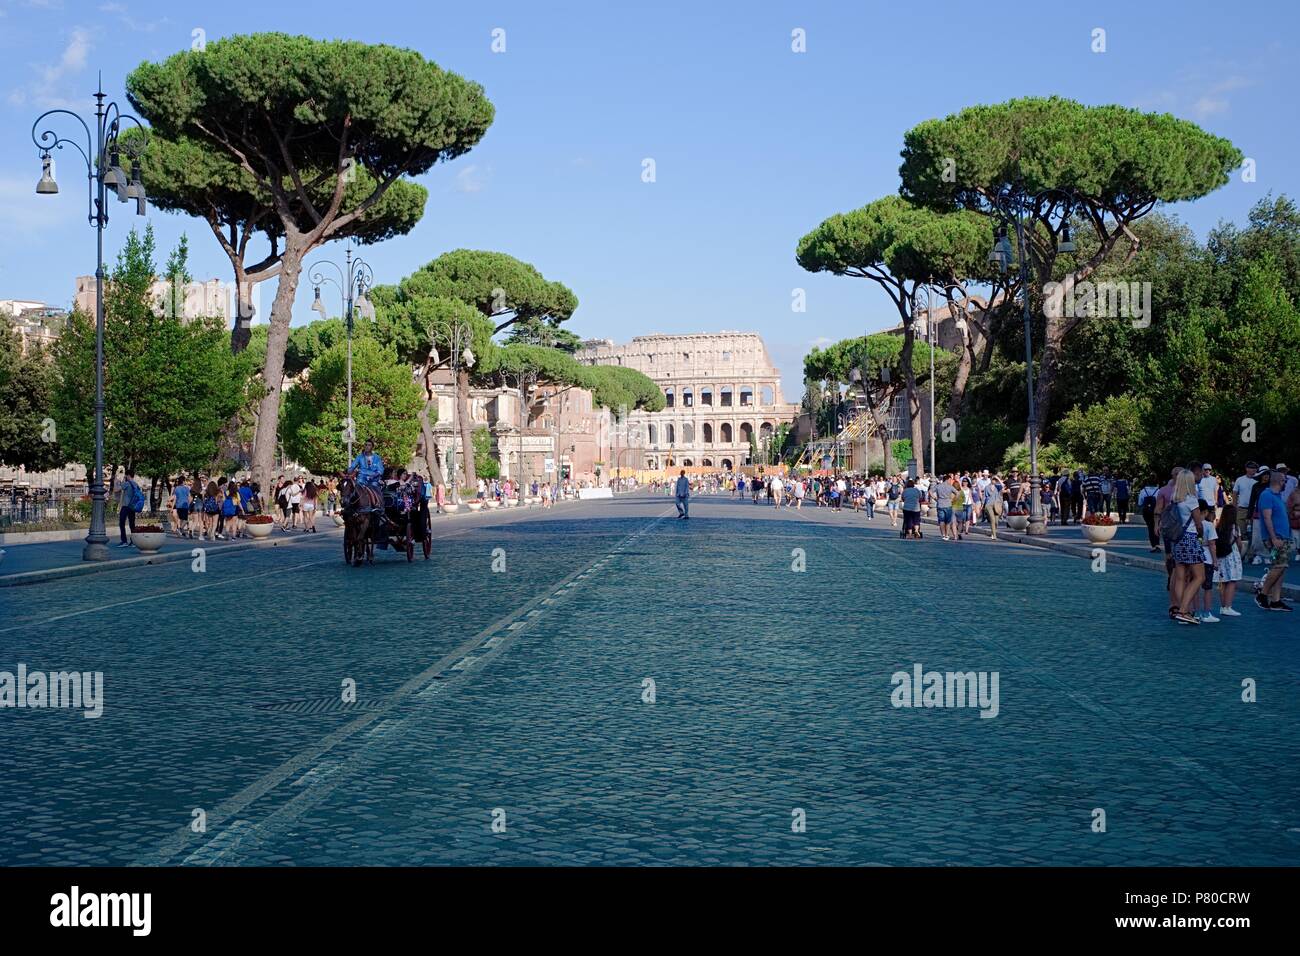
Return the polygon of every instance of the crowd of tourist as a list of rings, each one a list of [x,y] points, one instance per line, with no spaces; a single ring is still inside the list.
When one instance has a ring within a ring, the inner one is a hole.
[[[1264,578],[1253,587],[1256,606],[1273,612],[1293,610],[1280,594],[1288,561],[1300,561],[1300,486],[1283,462],[1270,468],[1247,461],[1241,475],[1230,482],[1209,463],[1174,468],[1167,483],[1150,476],[1137,480],[1110,468],[1063,470],[1040,478],[1041,513],[1048,524],[1126,524],[1131,514],[1142,516],[1151,552],[1165,552],[1170,619],[1183,624],[1217,623],[1224,616],[1241,616],[1233,605],[1245,564],[1269,566]],[[864,512],[871,520],[882,507],[903,539],[922,539],[922,517],[933,516],[943,541],[961,541],[981,522],[996,540],[1000,526],[1011,517],[1031,514],[1032,487],[1029,475],[1013,468],[1006,476],[988,469],[935,475],[872,476],[835,472],[808,475],[720,473],[650,482],[651,490],[681,499],[684,493],[728,496],[770,506],[800,509],[806,504],[835,511]],[[1217,588],[1218,614],[1213,613]]]

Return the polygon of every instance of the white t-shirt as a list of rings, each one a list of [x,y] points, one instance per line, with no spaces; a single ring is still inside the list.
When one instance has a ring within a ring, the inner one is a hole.
[[[1232,487],[1233,498],[1234,502],[1239,508],[1243,507],[1249,503],[1251,493],[1256,482],[1255,478],[1243,474],[1243,475],[1237,478]]]
[[[803,482],[796,482],[794,485],[794,494],[797,499],[802,499],[805,493]]]
[[[1213,475],[1209,475],[1200,479],[1197,484],[1198,492],[1200,498],[1208,503],[1211,507],[1215,507],[1217,503],[1218,485],[1218,479]]]
[[[1206,520],[1202,524],[1203,536],[1202,534],[1204,559],[1206,563],[1215,563],[1215,550],[1217,538],[1217,531],[1212,521]]]
[[[289,501],[291,505],[295,505],[300,504],[303,491],[303,487],[295,481],[290,487],[288,491]]]

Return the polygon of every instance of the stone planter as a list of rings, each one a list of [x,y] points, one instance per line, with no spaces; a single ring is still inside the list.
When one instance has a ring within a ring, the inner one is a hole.
[[[466,503],[468,508],[471,512],[476,512],[481,510],[483,506],[483,502],[478,500],[474,500]]]
[[[1090,543],[1096,544],[1100,544],[1108,542],[1113,539],[1118,529],[1118,525],[1092,525],[1085,524],[1081,525],[1084,535]]]
[[[518,504],[518,498],[513,497],[502,499],[502,505],[507,508],[517,506]]]
[[[487,499],[485,502],[487,508],[494,509],[500,507],[501,503],[498,499]]]
[[[152,554],[159,551],[166,539],[166,534],[162,532],[137,532],[131,535],[131,542],[140,552]]]
[[[248,523],[245,527],[249,536],[254,539],[260,540],[269,538],[274,527],[274,522],[266,523]]]
[[[456,513],[459,509],[459,504],[452,502],[447,502],[442,507],[442,511],[449,513]]]
[[[1016,532],[1023,532],[1027,531],[1029,520],[1029,515],[1007,515],[1006,522],[1009,529]]]

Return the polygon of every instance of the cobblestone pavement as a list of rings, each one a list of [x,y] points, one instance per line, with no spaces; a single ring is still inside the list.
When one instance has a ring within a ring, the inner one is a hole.
[[[901,542],[884,517],[773,509],[723,498],[695,498],[690,522],[674,520],[668,500],[640,498],[572,504],[546,513],[502,514],[442,528],[430,562],[381,553],[372,568],[345,568],[334,536],[293,548],[214,555],[201,576],[183,562],[0,590],[0,669],[104,671],[105,714],[95,721],[68,710],[0,709],[6,785],[0,789],[0,864],[1292,864],[1300,862],[1300,772],[1295,758],[1300,676],[1295,620],[1239,602],[1243,617],[1193,629],[1166,621],[1161,575],[1127,567],[1096,575],[1084,559],[989,540]],[[998,716],[982,720],[978,708],[893,708],[891,674],[923,670],[999,672]],[[1257,682],[1258,703],[1242,702],[1244,679]],[[356,681],[357,703],[341,703],[343,681]],[[1106,833],[1093,832],[1094,809],[1105,810]]]

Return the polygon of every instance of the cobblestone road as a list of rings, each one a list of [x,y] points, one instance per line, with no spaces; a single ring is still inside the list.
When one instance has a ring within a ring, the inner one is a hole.
[[[1160,575],[1126,567],[1095,575],[1086,560],[993,541],[900,541],[882,517],[771,509],[727,499],[696,499],[691,522],[676,521],[665,498],[574,504],[545,513],[493,515],[442,530],[430,563],[381,554],[374,568],[345,568],[335,539],[213,557],[202,575],[183,562],[0,590],[0,669],[104,671],[106,703],[100,720],[56,710],[0,709],[0,863],[19,864],[983,864],[1292,864],[1300,862],[1300,782],[1295,735],[1300,706],[1296,621],[1238,602],[1244,617],[1194,629],[1166,622]],[[999,672],[998,716],[982,720],[976,708],[893,708],[891,674],[924,670]],[[1258,703],[1242,702],[1243,679],[1257,681]],[[357,703],[341,703],[342,681],[356,681]],[[1106,811],[1106,833],[1092,832],[1095,808]],[[207,816],[204,833],[190,827],[198,808]]]

